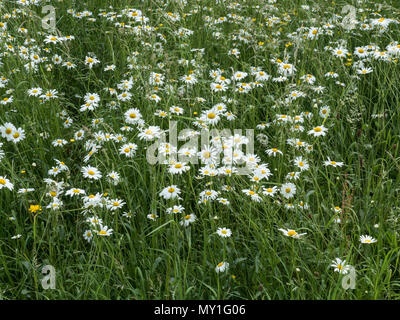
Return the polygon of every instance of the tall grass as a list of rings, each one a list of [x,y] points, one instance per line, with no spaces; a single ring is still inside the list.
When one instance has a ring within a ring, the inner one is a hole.
[[[56,9],[57,37],[73,35],[76,39],[53,44],[43,42],[48,31],[43,29],[40,20],[43,3],[26,7],[11,1],[2,1],[0,22],[8,23],[0,40],[0,75],[10,80],[0,90],[0,100],[13,95],[13,102],[0,106],[0,126],[8,122],[25,130],[26,138],[17,143],[2,138],[4,157],[0,162],[0,176],[6,176],[14,186],[12,190],[0,189],[0,298],[5,299],[397,299],[399,295],[399,208],[400,172],[399,137],[400,80],[398,54],[387,61],[365,58],[365,64],[373,69],[372,73],[357,76],[354,63],[363,59],[354,55],[354,48],[375,44],[381,52],[392,42],[399,41],[399,25],[394,22],[384,31],[360,29],[361,22],[382,17],[398,20],[400,9],[396,1],[336,1],[328,5],[321,1],[237,1],[238,8],[229,1],[166,1],[65,1],[49,1]],[[269,137],[267,146],[256,139],[254,151],[274,174],[267,180],[262,180],[257,188],[263,200],[257,203],[241,191],[256,185],[246,176],[198,177],[201,165],[191,165],[189,171],[176,175],[169,173],[167,165],[150,165],[146,158],[146,149],[155,142],[140,140],[137,126],[131,131],[120,131],[125,124],[124,111],[138,107],[146,123],[168,131],[171,121],[178,121],[178,129],[191,128],[199,131],[191,120],[223,100],[224,96],[235,101],[226,105],[237,117],[234,121],[221,120],[215,128],[252,129]],[[285,58],[296,67],[295,75],[283,83],[266,80],[261,87],[244,94],[235,91],[231,84],[227,92],[211,92],[209,71],[220,68],[228,79],[236,70],[250,73],[245,82],[252,82],[251,67],[259,67],[272,77],[278,77],[276,60]],[[43,181],[46,177],[65,182],[64,191],[74,187],[84,189],[87,195],[99,193],[109,199],[121,199],[127,204],[115,211],[99,206],[85,213],[81,197],[58,195],[64,205],[57,211],[45,207],[53,200],[47,194],[51,188]],[[120,154],[121,142],[106,140],[86,164],[83,160],[88,153],[84,146],[99,131],[122,135],[139,146],[133,159]],[[287,200],[279,192],[273,197],[261,195],[262,187],[282,186],[289,171],[297,171],[292,160],[301,155],[311,166],[292,182],[298,187],[295,197]],[[141,9],[153,31],[137,36],[115,22],[139,26],[120,13],[127,8]],[[356,269],[356,289],[343,290],[342,277],[330,266],[334,258],[344,259]],[[119,101],[115,110],[105,105],[117,99],[105,90],[131,77],[133,82],[131,101]],[[321,34],[318,38],[295,41],[288,36],[300,28],[322,27],[329,22],[335,25],[331,35]],[[106,238],[95,234],[89,243],[82,235],[90,226],[86,218],[98,216],[114,232]],[[148,81],[150,72],[162,73],[174,92],[163,90],[156,91],[162,100],[157,104],[146,97],[155,91]],[[297,115],[310,112],[313,117],[301,123],[304,132],[291,131],[292,123],[282,125],[275,121],[277,114]],[[352,31],[341,27],[341,10],[347,3],[356,7],[359,24]],[[24,67],[32,58],[25,59],[17,54],[18,46],[30,46],[41,56],[49,59],[37,64],[37,71]],[[44,290],[41,283],[43,265],[53,265],[56,270],[56,289]],[[28,95],[26,91],[35,87],[58,90],[59,98],[46,101]],[[213,200],[201,205],[199,193],[210,187],[231,203],[226,206]],[[79,111],[86,93],[98,93],[101,105],[93,111]],[[182,189],[182,200],[161,198],[158,193],[171,184]],[[181,77],[194,71],[199,83],[179,94]],[[98,168],[104,177],[95,181],[84,178],[80,169],[88,165]],[[288,138],[297,138],[313,146],[310,154],[286,144]],[[185,109],[182,117],[171,113],[165,119],[154,115],[158,109],[166,110],[175,105]],[[344,58],[336,57],[326,46],[337,47],[336,42],[343,41],[350,54]],[[51,178],[47,171],[56,165],[55,159],[63,161],[70,169]],[[307,73],[317,77],[314,86],[326,87],[320,94],[299,78]],[[306,132],[321,124],[328,128],[326,136],[314,137]],[[298,239],[286,237],[278,228],[291,229],[307,234]],[[70,70],[51,61],[56,54],[77,67]],[[292,90],[303,91],[307,95],[289,103],[284,100]],[[110,171],[117,171],[122,178],[118,185],[111,184],[105,177]],[[184,215],[194,213],[198,219],[187,227],[180,225]],[[83,62],[92,52],[101,62],[90,68]],[[166,214],[166,209],[178,204],[184,205],[185,213]],[[232,237],[222,238],[215,233],[220,226],[231,229]],[[66,12],[70,9],[93,12],[83,19]],[[372,235],[378,242],[370,244],[360,244],[360,235]],[[195,32],[185,39],[174,33],[181,27]],[[230,263],[226,272],[216,273],[215,268],[221,260]],[[264,151],[275,146],[284,154],[271,158]],[[248,42],[233,39],[241,30],[251,36]],[[323,166],[328,158],[345,164],[341,167]],[[206,23],[206,15],[212,20],[224,17],[229,21],[220,24]],[[181,20],[173,22],[167,16],[167,12],[180,13]],[[326,119],[318,114],[323,105],[331,107]],[[63,111],[74,121],[70,127],[64,127]],[[101,12],[116,12],[114,21],[100,16]],[[67,145],[54,148],[52,141],[65,138]],[[86,138],[77,141],[73,134],[82,128]],[[340,222],[335,222],[334,206],[341,207]],[[29,213],[30,205],[40,204],[42,211]],[[238,58],[227,53],[234,47],[241,51]],[[31,193],[17,194],[19,188],[35,188]],[[280,23],[267,25],[272,16],[282,19]],[[336,80],[324,76],[331,71],[339,74]],[[186,66],[177,62],[181,59],[196,60]],[[299,200],[308,203],[309,209],[298,208]],[[263,130],[256,128],[262,122],[271,124]],[[116,65],[115,71],[103,71],[110,64]],[[152,213],[159,215],[154,222],[146,216]],[[137,51],[136,63],[127,61]],[[103,119],[95,128],[92,123],[95,119]],[[285,209],[287,203],[294,203],[294,209]],[[27,35],[17,30],[21,27],[28,29]],[[217,31],[222,34],[218,40],[212,33]],[[23,44],[27,39],[35,39],[35,43]],[[231,186],[233,191],[223,191],[225,185]],[[197,96],[207,100],[203,103],[196,101]],[[203,48],[204,54],[191,50]],[[243,18],[235,21],[232,14]],[[129,211],[133,217],[122,216]]]

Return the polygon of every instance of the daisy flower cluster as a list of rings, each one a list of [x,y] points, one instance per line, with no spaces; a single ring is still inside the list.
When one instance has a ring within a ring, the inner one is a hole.
[[[397,228],[383,223],[390,210],[391,219],[397,219],[389,200],[395,198],[398,190],[398,88],[399,86],[400,38],[398,12],[377,7],[376,1],[368,1],[355,10],[355,20],[347,27],[342,22],[341,7],[334,3],[327,9],[314,4],[289,4],[281,0],[228,2],[227,0],[211,1],[161,0],[154,5],[122,0],[117,8],[110,5],[97,7],[91,1],[78,5],[69,0],[59,1],[56,15],[61,15],[56,30],[42,28],[32,19],[46,0],[20,0],[0,5],[0,192],[3,216],[0,223],[13,249],[4,256],[33,247],[35,256],[28,259],[56,260],[45,244],[57,240],[61,251],[71,245],[72,259],[92,259],[93,264],[114,263],[109,267],[129,276],[138,288],[122,289],[126,284],[117,274],[120,291],[135,294],[140,286],[156,291],[154,285],[195,296],[185,285],[211,288],[218,298],[252,297],[282,297],[262,287],[277,286],[292,298],[328,269],[345,276],[353,267],[361,271],[372,258],[376,269]],[[179,274],[185,274],[184,291],[172,279]],[[308,269],[296,280],[293,271]],[[377,203],[388,203],[384,211]],[[184,271],[178,258],[185,261]]]

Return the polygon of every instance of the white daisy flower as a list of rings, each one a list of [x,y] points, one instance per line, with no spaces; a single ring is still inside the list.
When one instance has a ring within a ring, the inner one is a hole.
[[[368,235],[361,235],[360,238],[360,242],[364,244],[369,244],[377,242],[378,241],[374,238]]]
[[[229,267],[229,263],[225,262],[221,262],[219,263],[218,263],[215,269],[216,273],[221,273],[227,271]]]
[[[286,183],[282,185],[281,188],[280,192],[284,198],[285,197],[287,199],[291,198],[295,195],[296,191],[296,185],[292,183]]]
[[[101,172],[95,167],[89,166],[85,167],[82,167],[81,170],[82,173],[85,178],[94,179],[92,180],[97,180],[101,178],[102,176]]]
[[[218,228],[217,233],[217,234],[223,238],[230,237],[232,234],[231,230],[226,228]]]
[[[285,236],[295,238],[297,239],[300,238],[308,233],[302,233],[300,234],[295,231],[296,230],[290,229],[285,229],[279,228],[281,229],[277,229],[280,230]]]
[[[176,185],[172,185],[170,186],[165,188],[161,191],[159,195],[165,199],[169,199],[180,198],[179,195],[181,192],[181,191]]]

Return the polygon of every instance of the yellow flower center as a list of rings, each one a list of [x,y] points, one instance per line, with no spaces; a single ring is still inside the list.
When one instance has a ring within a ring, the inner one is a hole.
[[[95,175],[95,172],[91,170],[89,170],[88,173],[90,175]]]

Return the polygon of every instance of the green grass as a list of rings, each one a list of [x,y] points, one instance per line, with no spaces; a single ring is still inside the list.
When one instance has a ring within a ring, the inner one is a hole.
[[[75,39],[54,44],[43,42],[47,34],[40,22],[42,5],[26,7],[5,0],[0,7],[0,21],[8,24],[0,38],[0,76],[9,80],[0,91],[0,100],[12,96],[14,102],[0,106],[0,126],[8,122],[24,129],[26,137],[17,144],[0,137],[5,155],[0,161],[0,174],[14,184],[14,189],[0,188],[0,298],[5,299],[396,299],[400,297],[399,253],[400,131],[399,54],[387,62],[372,58],[364,64],[374,72],[356,77],[355,63],[363,59],[354,55],[354,48],[375,44],[381,52],[392,42],[400,40],[399,24],[391,23],[386,31],[344,29],[331,19],[348,3],[359,9],[357,19],[399,18],[400,9],[396,1],[310,1],[279,0],[274,5],[264,1],[237,1],[239,7],[234,9],[232,1],[190,0],[184,7],[177,1],[122,1],[64,1],[49,1],[56,8],[57,36],[73,35]],[[235,102],[226,102],[227,109],[238,117],[233,121],[222,119],[211,129],[254,129],[255,136],[263,132],[268,138],[267,146],[255,138],[254,151],[274,174],[257,185],[243,175],[198,177],[201,164],[191,165],[189,171],[175,175],[168,173],[168,165],[150,165],[146,159],[146,150],[155,142],[140,140],[138,127],[132,124],[133,131],[121,131],[126,124],[124,114],[130,107],[139,109],[146,124],[169,130],[171,121],[177,121],[179,130],[189,128],[200,132],[193,119],[223,100],[223,96]],[[210,91],[210,70],[223,69],[227,79],[237,71],[248,72],[245,82],[255,81],[250,67],[259,67],[272,77],[261,86],[241,95],[231,87],[223,93]],[[311,165],[293,183],[298,187],[294,198],[286,199],[278,192],[273,198],[261,194],[262,187],[282,186],[289,172],[298,171],[292,161],[300,155]],[[97,14],[114,11],[117,16],[126,8],[141,9],[153,31],[138,36],[115,25],[116,21],[138,26],[123,15],[111,21]],[[125,206],[115,211],[98,207],[84,211],[82,197],[70,197],[64,192],[73,187],[84,189],[87,195],[99,193],[105,198],[124,200]],[[342,277],[330,265],[335,258],[345,259],[357,272],[355,289],[343,290]],[[108,141],[85,163],[83,159],[89,152],[84,146],[99,131],[126,137],[126,142]],[[329,22],[335,25],[331,35],[322,34],[316,39],[294,40],[288,36],[299,28],[320,27]],[[95,235],[89,243],[82,235],[91,225],[85,220],[94,215],[114,231],[108,238]],[[118,101],[103,88],[113,88],[131,76],[133,80],[131,101]],[[56,196],[64,203],[58,211],[46,208],[52,200],[45,177],[64,182],[64,191]],[[293,123],[276,124],[277,115],[298,115],[307,111],[313,116],[303,122],[304,132],[292,131]],[[297,68],[295,74],[282,83],[270,80],[279,76],[276,61],[286,59]],[[49,60],[38,63],[36,71],[24,67],[31,60],[16,54],[20,45]],[[56,268],[56,289],[43,290],[41,270],[47,264]],[[158,104],[146,97],[155,91],[149,80],[150,72],[162,73],[166,80],[157,92],[161,100]],[[46,102],[26,94],[33,87],[58,90],[59,97]],[[200,205],[200,193],[210,187],[231,203],[226,206],[214,200]],[[79,111],[86,93],[97,93],[100,97],[100,106],[92,111]],[[180,187],[182,200],[160,198],[159,193],[171,184]],[[195,72],[198,83],[179,94],[180,77]],[[102,174],[101,180],[92,181],[82,175],[81,168],[88,165],[98,168]],[[119,154],[120,147],[130,141],[138,147],[133,159]],[[296,138],[314,147],[310,153],[286,144],[289,138]],[[242,19],[207,25],[205,17],[217,18],[238,14]],[[327,47],[337,48],[342,40],[350,55],[345,58],[335,57]],[[173,105],[184,109],[183,115],[154,116],[157,110],[168,110]],[[47,171],[57,165],[55,159],[62,160],[69,169],[53,177]],[[68,9],[93,12],[94,23],[86,17],[79,19],[68,13]],[[241,191],[254,186],[263,199],[257,203]],[[52,62],[55,53],[77,67],[71,70]],[[306,132],[322,124],[328,129],[326,136],[314,137]],[[291,229],[307,234],[299,239],[286,237],[278,228]],[[198,219],[187,228],[180,224],[184,216],[192,212]],[[83,62],[91,52],[101,62],[90,69]],[[115,186],[105,178],[110,171],[117,171],[122,179]],[[222,238],[215,233],[220,226],[231,229],[232,237]],[[290,102],[284,101],[293,90],[304,92],[305,96]],[[179,204],[185,208],[184,213],[166,214],[166,209]],[[378,241],[369,245],[360,243],[360,235],[370,235]],[[222,260],[230,264],[226,272],[216,273],[215,268]],[[308,73],[316,77],[312,87],[299,78]],[[284,153],[275,157],[268,156],[264,150],[276,147]],[[175,33],[181,27],[194,31],[184,39]],[[345,165],[341,167],[323,166],[328,157]],[[63,126],[62,110],[74,121],[70,127]],[[167,12],[180,13],[181,20],[174,22],[167,18]],[[331,108],[325,120],[318,113],[324,104]],[[341,207],[340,223],[334,222],[334,206]],[[83,140],[71,140],[80,128],[86,132]],[[246,42],[234,39],[242,30],[250,37]],[[57,139],[68,140],[64,147],[53,147],[52,142]],[[282,22],[268,27],[267,20],[274,16]],[[28,211],[36,203],[43,209],[35,214]],[[241,51],[238,58],[227,53],[234,47]],[[330,70],[340,75],[336,80],[325,76]],[[19,194],[19,188],[35,188],[31,193]],[[323,93],[313,92],[313,86],[325,86]],[[296,205],[301,201],[308,203],[309,209],[301,209]],[[114,111],[106,105],[115,100],[119,105]],[[159,215],[155,222],[147,218],[150,213]],[[103,71],[110,64],[116,65],[115,71]],[[255,128],[261,123],[270,123],[264,130]],[[184,66],[179,59],[196,60]],[[136,63],[127,61],[137,51]],[[91,123],[96,119],[103,119],[95,128]],[[293,211],[285,208],[287,203],[295,204]],[[36,40],[28,49],[27,38]],[[18,31],[19,27],[27,28],[27,35]],[[222,33],[218,40],[212,35],[215,31]],[[225,185],[232,186],[232,191],[222,191]],[[124,211],[132,213],[131,219],[123,216]],[[193,49],[205,49],[202,56]],[[197,96],[207,100],[203,103],[196,101]],[[175,92],[166,90],[168,84]]]

